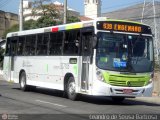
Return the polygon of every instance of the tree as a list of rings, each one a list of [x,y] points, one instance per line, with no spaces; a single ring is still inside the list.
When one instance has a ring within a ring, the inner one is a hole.
[[[57,7],[51,2],[49,1],[51,0],[35,0],[32,5],[32,13],[33,17],[35,14],[35,16],[40,15],[42,17],[47,15],[57,18],[55,17],[59,17],[59,10],[55,8]],[[48,2],[49,2],[51,3],[48,4],[44,4]]]
[[[34,20],[27,20],[29,21],[25,21],[23,25],[24,29],[25,30],[36,29],[37,27],[36,23],[38,23]]]
[[[47,27],[51,26],[56,25],[56,21],[50,18],[50,16],[43,16],[39,18],[36,22],[36,27],[38,28]]]
[[[38,28],[51,26],[58,25],[63,23],[63,18],[62,16],[63,12],[59,10],[62,8],[60,8],[54,4],[52,3],[48,4],[44,4],[51,1],[49,0],[37,0],[33,3],[32,14],[34,16],[41,16],[37,21],[36,25]],[[81,20],[77,17],[73,16],[68,16],[67,19],[67,23],[79,22]]]
[[[57,24],[59,21],[60,17],[60,13],[59,11],[53,3],[47,4],[44,3],[51,1],[49,0],[37,0],[33,2],[32,15],[35,16],[40,16],[40,17],[36,22],[36,26],[37,28],[46,27],[50,26],[57,25]]]
[[[67,16],[67,23],[69,23],[80,22],[80,19],[77,17],[73,16],[69,16],[68,18]]]

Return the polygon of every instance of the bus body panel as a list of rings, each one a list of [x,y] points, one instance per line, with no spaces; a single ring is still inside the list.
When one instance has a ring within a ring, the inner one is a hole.
[[[116,86],[112,86],[108,84],[101,82],[97,80],[95,80],[95,82],[93,84],[92,95],[101,96],[117,96],[132,97],[142,97],[140,96],[147,97],[151,97],[152,95],[153,86],[153,82],[150,84],[146,86],[142,87],[124,87]],[[124,94],[123,91],[125,89],[131,89],[135,91],[137,91],[129,94]]]
[[[72,56],[64,56],[66,57],[58,56],[42,56],[36,57],[30,56],[24,57],[26,56],[22,56],[18,57],[17,56],[13,57],[15,58],[14,62],[15,64],[14,71],[12,71],[12,76],[13,76],[10,80],[10,74],[9,70],[10,71],[9,63],[7,63],[5,62],[10,60],[10,57],[5,57],[4,64],[7,68],[4,68],[4,76],[6,80],[12,81],[15,83],[19,83],[19,79],[18,79],[20,75],[20,71],[23,70],[25,71],[27,79],[27,85],[31,85],[36,86],[48,88],[62,90],[64,90],[64,78],[66,74],[71,73],[75,79],[76,85],[76,92],[79,92],[81,88],[82,87],[79,87],[81,83],[80,78],[81,80],[81,69],[82,63],[80,62],[82,57]],[[69,61],[73,58],[77,60],[77,63],[75,64],[70,64]]]
[[[26,70],[27,78],[27,84],[35,86],[57,89],[63,90],[63,84],[62,86],[63,81],[62,76],[61,62],[61,58],[60,56],[52,57],[44,56],[40,56],[38,57],[27,57],[27,60],[22,63],[25,67],[24,70]]]
[[[9,59],[12,59],[8,56],[6,56],[4,57],[3,68],[3,76],[5,80],[10,81],[11,79],[11,60]]]

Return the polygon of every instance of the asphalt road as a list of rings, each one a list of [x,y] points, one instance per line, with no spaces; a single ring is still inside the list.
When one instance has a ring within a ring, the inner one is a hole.
[[[47,89],[39,88],[33,91],[24,92],[19,89],[19,85],[17,84],[10,83],[0,80],[0,114],[7,114],[14,115],[9,117],[15,117],[17,116],[13,116],[18,114],[18,118],[25,119],[29,119],[26,117],[30,117],[34,119],[38,117],[38,119],[49,119],[58,118],[60,119],[65,118],[64,120],[74,119],[78,120],[79,119],[95,119],[89,115],[98,114],[112,114],[120,114],[118,115],[125,114],[159,114],[160,116],[160,104],[156,104],[139,101],[138,101],[134,99],[130,99],[126,100],[121,103],[116,103],[111,101],[110,98],[104,97],[97,97],[81,95],[78,101],[72,101],[63,97],[63,93],[60,91]]]

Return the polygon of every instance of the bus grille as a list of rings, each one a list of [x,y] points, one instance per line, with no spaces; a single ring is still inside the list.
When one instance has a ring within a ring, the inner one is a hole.
[[[112,77],[110,78],[108,82],[109,82],[110,85],[117,86],[132,87],[140,87],[145,86],[146,82],[143,78],[144,77],[140,78],[137,78],[140,80],[134,80],[134,78],[129,78],[119,77],[120,76],[116,77],[119,79],[115,80],[117,79],[111,79]],[[115,78],[115,75],[114,77]]]

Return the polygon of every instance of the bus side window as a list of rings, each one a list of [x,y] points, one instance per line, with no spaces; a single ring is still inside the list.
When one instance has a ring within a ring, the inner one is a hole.
[[[49,34],[45,33],[47,34],[38,34],[37,37],[38,35],[37,39],[38,37],[37,42],[37,47],[36,54],[39,55],[47,55],[48,46],[49,38]]]
[[[36,35],[28,35],[27,37],[26,35],[26,39],[25,50],[25,55],[35,55],[36,41]]]
[[[11,54],[10,55],[11,49],[11,45],[10,38],[7,38],[6,50],[5,54],[6,56],[10,56]]]
[[[17,54],[17,47],[18,37],[12,37],[11,40],[11,55],[14,56]]]
[[[23,55],[24,53],[24,49],[25,41],[25,37],[24,36],[20,36],[18,42],[17,51],[17,55]]]
[[[80,31],[78,30],[70,30],[72,31],[67,31],[65,32],[64,47],[64,51],[63,49],[64,55],[78,55],[79,49],[80,35]]]
[[[50,36],[51,40],[50,38],[49,51],[49,55],[55,55],[56,54],[55,51],[54,43],[55,45],[56,35],[58,34],[54,33],[51,33]]]
[[[57,55],[61,55],[62,53],[62,48],[63,36],[63,32],[58,32],[57,35],[56,42],[55,46]]]
[[[50,36],[51,40],[50,38],[49,52],[50,55],[61,55],[62,53],[62,46],[63,36],[63,32],[58,32],[54,33],[51,33]]]

